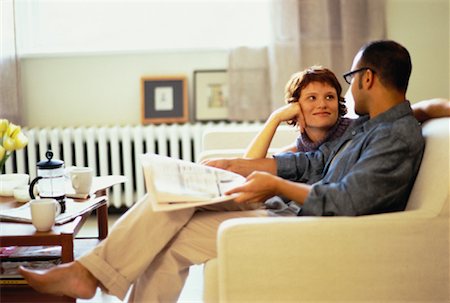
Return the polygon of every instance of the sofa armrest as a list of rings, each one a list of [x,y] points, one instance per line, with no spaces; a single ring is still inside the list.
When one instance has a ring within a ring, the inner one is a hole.
[[[340,301],[361,300],[389,301],[394,300],[417,301],[443,301],[449,299],[449,236],[448,219],[443,216],[431,218],[411,217],[405,212],[397,215],[381,215],[353,218],[346,217],[334,218],[244,218],[228,220],[222,224],[219,230],[218,250],[219,278],[219,293],[221,300],[225,302],[264,301],[268,302],[301,301]]]

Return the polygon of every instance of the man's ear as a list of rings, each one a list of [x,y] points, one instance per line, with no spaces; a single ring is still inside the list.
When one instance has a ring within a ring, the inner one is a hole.
[[[373,71],[369,69],[367,69],[364,74],[364,78],[363,83],[365,87],[369,89],[372,88],[375,82],[375,75]]]

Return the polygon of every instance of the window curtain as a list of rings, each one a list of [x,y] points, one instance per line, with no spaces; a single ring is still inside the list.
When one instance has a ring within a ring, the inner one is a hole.
[[[234,87],[229,92],[229,99],[239,102],[229,102],[229,119],[234,121],[247,120],[259,120],[263,117],[266,117],[267,113],[271,111],[270,102],[270,82],[268,70],[268,48],[254,48],[240,47],[231,51],[229,57],[229,64],[228,71],[229,87]]]
[[[5,118],[17,124],[23,124],[20,110],[21,106],[20,102],[19,77],[19,62],[17,54],[16,45],[15,14],[14,0],[1,0],[0,3],[0,36],[0,108],[0,118]]]
[[[368,41],[385,38],[385,1],[359,0],[274,0],[270,2],[271,8],[271,41],[265,49],[240,48],[231,50],[229,56],[229,81],[230,99],[229,118],[236,121],[265,120],[272,111],[284,104],[284,86],[292,74],[313,65],[321,65],[329,68],[335,72],[342,85],[345,84],[340,75],[351,67],[353,57],[361,46]]]

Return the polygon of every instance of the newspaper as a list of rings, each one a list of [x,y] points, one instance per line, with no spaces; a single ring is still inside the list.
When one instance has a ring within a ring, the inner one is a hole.
[[[155,211],[167,211],[210,204],[232,200],[234,196],[224,195],[225,192],[232,188],[244,183],[246,179],[242,176],[232,172],[191,162],[153,154],[143,154],[141,158],[146,184],[147,190],[152,197],[151,202]]]

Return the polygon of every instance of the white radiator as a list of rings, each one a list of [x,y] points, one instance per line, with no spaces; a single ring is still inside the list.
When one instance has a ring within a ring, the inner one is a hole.
[[[261,124],[257,123],[209,123],[158,125],[143,126],[72,128],[41,128],[23,129],[29,140],[28,146],[24,149],[17,151],[7,162],[5,166],[6,173],[28,173],[32,180],[36,175],[36,163],[45,159],[45,153],[49,148],[54,152],[54,158],[64,160],[65,167],[76,166],[88,166],[93,168],[97,176],[116,175],[123,175],[127,177],[127,182],[121,185],[117,185],[112,188],[110,194],[110,205],[119,208],[123,206],[129,207],[145,193],[145,185],[139,155],[148,152],[154,153],[195,162],[202,148],[202,138],[204,130],[214,127],[241,127],[256,126]]]

